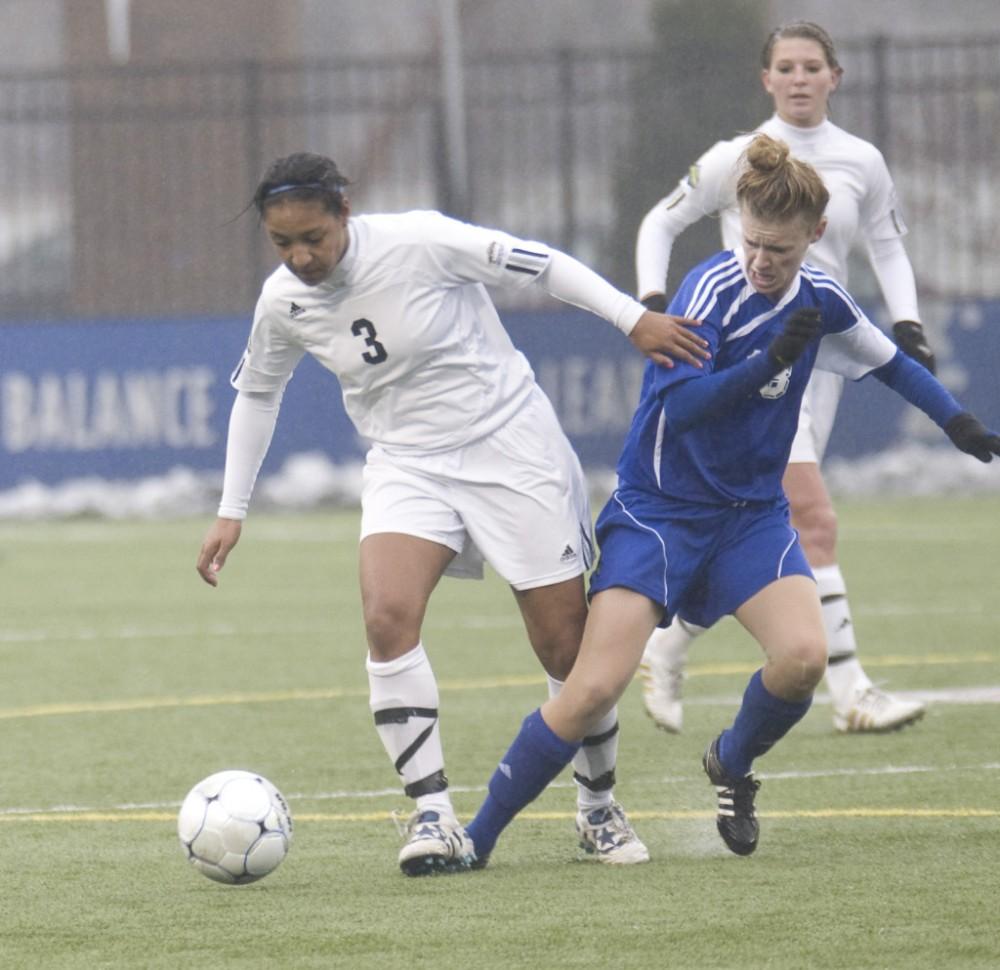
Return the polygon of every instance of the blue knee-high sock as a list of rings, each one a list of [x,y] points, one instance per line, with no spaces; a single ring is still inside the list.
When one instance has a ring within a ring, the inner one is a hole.
[[[491,852],[501,832],[519,811],[537,797],[572,759],[581,745],[563,740],[550,729],[541,716],[540,710],[536,710],[524,720],[520,731],[494,773],[489,783],[487,796],[467,830],[473,841],[478,859],[485,859]]]
[[[734,779],[742,778],[750,772],[753,760],[766,752],[805,716],[812,702],[812,696],[801,702],[789,702],[775,696],[766,690],[762,680],[762,670],[758,670],[751,678],[745,691],[740,709],[731,728],[723,731],[719,744],[719,758],[727,774]]]

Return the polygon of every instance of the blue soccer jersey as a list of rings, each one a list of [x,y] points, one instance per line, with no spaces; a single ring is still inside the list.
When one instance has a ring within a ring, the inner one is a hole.
[[[897,348],[864,314],[843,288],[824,272],[804,263],[788,291],[776,302],[754,290],[744,271],[745,257],[740,249],[718,253],[689,272],[670,305],[669,312],[703,321],[698,333],[708,341],[712,356],[702,370],[679,361],[672,369],[647,362],[639,403],[617,468],[622,484],[683,501],[725,505],[774,501],[782,497],[781,481],[797,426],[799,407],[810,373],[815,365],[857,380],[892,359]],[[793,310],[818,307],[822,315],[822,339],[812,343],[795,363],[724,412],[679,434],[671,428],[663,410],[664,395],[675,385],[736,366],[752,356],[765,352]]]

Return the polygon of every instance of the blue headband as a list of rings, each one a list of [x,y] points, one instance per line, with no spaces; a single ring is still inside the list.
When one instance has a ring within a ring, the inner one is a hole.
[[[311,189],[322,190],[326,188],[322,183],[316,182],[307,182],[309,183],[283,184],[269,190],[266,194],[268,198],[277,194],[299,189]]]

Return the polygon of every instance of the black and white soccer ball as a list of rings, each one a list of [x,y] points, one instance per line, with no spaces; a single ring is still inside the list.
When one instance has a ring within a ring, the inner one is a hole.
[[[225,770],[211,775],[194,786],[183,801],[178,818],[178,833],[182,847],[189,861],[199,872],[216,881],[229,884],[244,884],[256,881],[273,871],[287,855],[292,840],[293,824],[288,804],[278,789],[264,777],[245,770]]]

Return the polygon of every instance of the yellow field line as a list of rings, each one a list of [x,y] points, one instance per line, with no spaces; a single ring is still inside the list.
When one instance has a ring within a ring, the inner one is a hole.
[[[767,819],[844,819],[911,818],[915,819],[986,818],[1000,818],[1000,810],[962,807],[950,808],[907,808],[903,807],[871,808],[857,808],[769,811],[757,813]],[[176,813],[158,810],[88,811],[0,813],[0,822],[65,823],[106,823],[139,822],[175,823]],[[386,811],[361,813],[295,813],[293,821],[312,823],[366,823],[391,821],[393,813]],[[629,818],[636,820],[694,820],[715,818],[715,813],[709,810],[645,811],[629,811]],[[565,822],[574,818],[574,814],[566,812],[526,811],[517,816],[525,820]]]
[[[40,704],[14,708],[0,709],[0,721],[17,719],[101,713],[121,713],[183,708],[191,708],[232,705],[334,700],[348,698],[367,698],[368,688],[360,685],[356,687],[274,690],[209,694],[186,697],[176,696],[148,697],[130,699]],[[917,657],[903,655],[865,658],[866,667],[922,666],[997,663],[1000,656],[984,652],[964,655],[946,654],[928,654]],[[544,685],[544,677],[538,674],[477,679],[441,681],[438,688],[443,691],[467,691]],[[760,665],[760,661],[713,664],[692,664],[688,670],[689,677],[707,677],[752,674]]]
[[[343,688],[294,689],[202,695],[187,697],[170,696],[137,698],[129,700],[118,700],[44,704],[0,710],[0,720],[94,713],[115,713],[161,709],[301,701],[317,701],[350,698],[368,698],[368,688],[359,686]],[[439,690],[470,690],[539,685],[545,684],[545,677],[538,675],[493,678],[481,680],[440,681]]]

